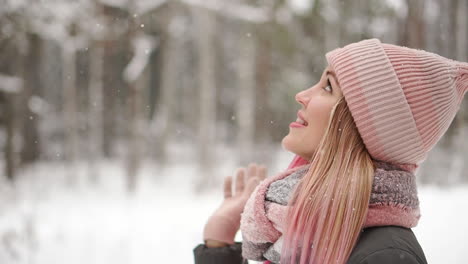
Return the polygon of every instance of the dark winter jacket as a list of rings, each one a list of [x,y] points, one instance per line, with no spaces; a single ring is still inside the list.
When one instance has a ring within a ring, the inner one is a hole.
[[[347,264],[428,264],[423,251],[411,229],[397,226],[383,226],[381,227],[371,227],[364,229],[360,236],[356,245],[352,252]],[[220,248],[208,248],[203,244],[198,245],[194,250],[195,264],[242,264],[242,259],[241,242],[237,242],[233,245]]]

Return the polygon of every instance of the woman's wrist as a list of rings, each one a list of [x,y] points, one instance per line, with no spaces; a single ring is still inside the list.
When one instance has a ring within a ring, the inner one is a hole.
[[[229,244],[225,242],[209,239],[204,241],[206,242],[205,243],[206,247],[211,248],[216,248],[228,246]]]

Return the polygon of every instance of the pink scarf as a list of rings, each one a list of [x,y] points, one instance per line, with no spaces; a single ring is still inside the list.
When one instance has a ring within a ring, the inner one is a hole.
[[[248,200],[242,214],[241,223],[241,230],[243,238],[242,249],[243,258],[259,261],[267,259],[277,263],[281,252],[282,238],[288,206],[266,200],[265,198],[273,182],[280,181],[296,173],[295,177],[302,176],[307,172],[309,165],[303,161],[297,160],[292,162],[289,169],[275,176],[267,178],[258,185]],[[416,226],[420,218],[419,203],[417,195],[415,176],[412,172],[407,171],[388,163],[378,161],[374,161],[376,168],[368,212],[365,223],[363,227],[393,225],[411,228]]]

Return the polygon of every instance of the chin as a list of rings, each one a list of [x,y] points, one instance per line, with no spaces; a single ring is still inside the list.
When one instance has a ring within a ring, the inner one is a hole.
[[[282,139],[282,140],[281,144],[283,149],[284,149],[290,152],[297,154],[295,150],[294,143],[292,139],[291,139],[289,134]]]
[[[303,148],[304,143],[302,142],[295,142],[293,136],[292,138],[289,134],[283,138],[281,144],[283,149],[290,152],[302,157],[305,159],[310,159],[313,155],[310,153],[314,151],[305,151]]]

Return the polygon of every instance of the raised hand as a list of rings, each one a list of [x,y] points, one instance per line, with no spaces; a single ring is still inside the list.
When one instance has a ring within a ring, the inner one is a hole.
[[[250,163],[247,168],[238,168],[236,172],[234,194],[233,191],[232,184],[233,180],[231,176],[224,177],[224,199],[221,205],[210,217],[205,225],[203,233],[203,237],[206,244],[209,247],[225,246],[227,244],[233,244],[235,235],[240,226],[241,214],[246,203],[251,194],[260,181],[264,180],[267,174],[267,170],[265,166],[254,164],[256,163]]]

